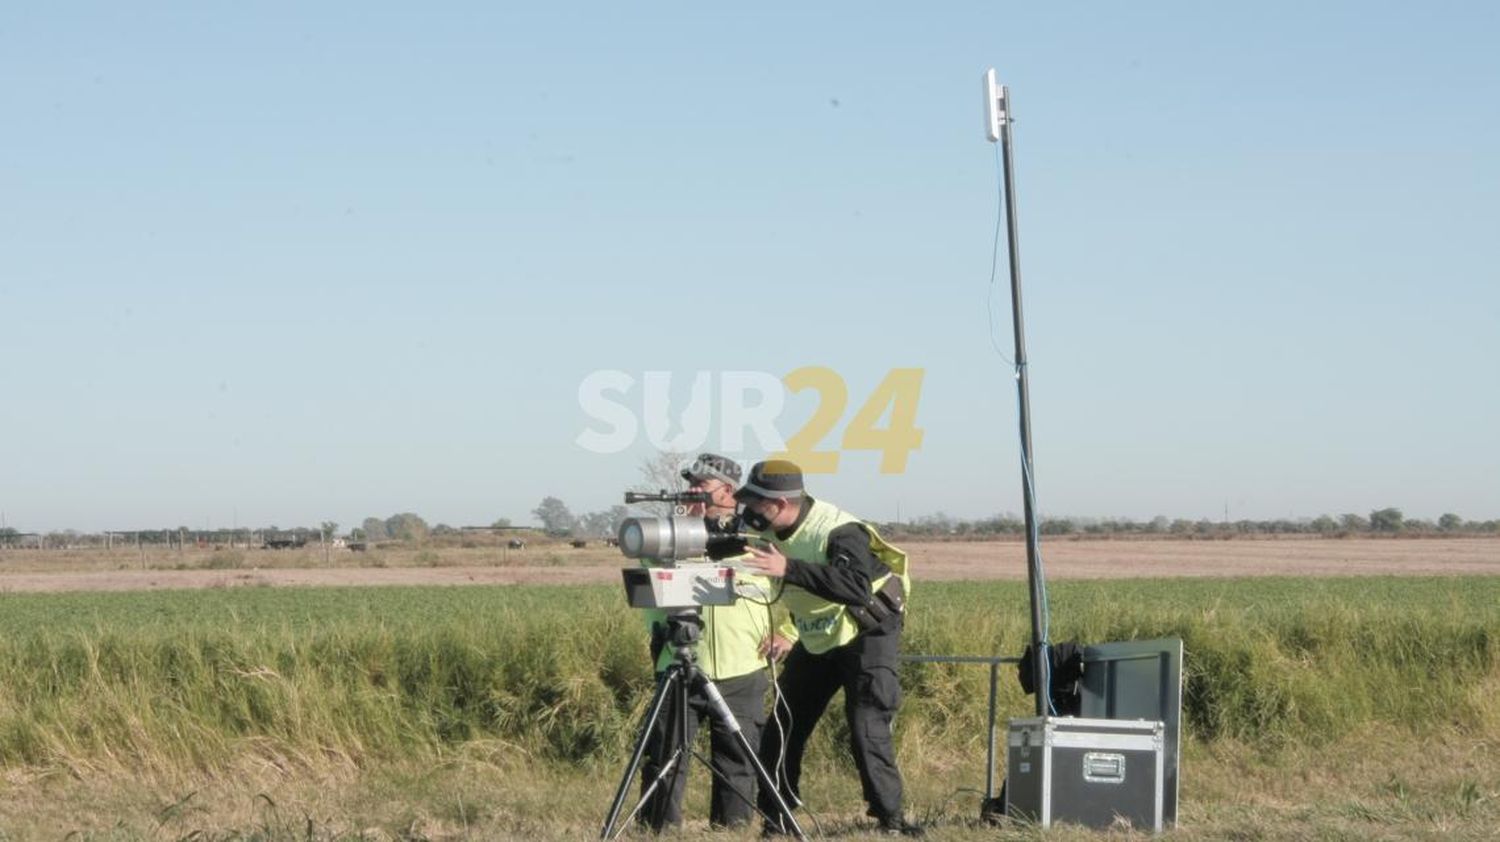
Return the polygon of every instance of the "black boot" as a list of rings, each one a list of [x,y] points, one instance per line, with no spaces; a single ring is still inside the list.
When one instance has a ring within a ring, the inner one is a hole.
[[[892,816],[884,816],[878,818],[878,831],[883,834],[892,836],[921,837],[925,836],[925,831],[921,826],[909,822],[900,814]]]

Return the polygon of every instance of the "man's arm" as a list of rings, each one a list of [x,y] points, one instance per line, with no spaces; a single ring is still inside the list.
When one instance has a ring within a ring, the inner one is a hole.
[[[827,550],[827,564],[815,564],[796,559],[788,559],[785,580],[829,601],[851,605],[863,605],[868,599],[872,590],[872,582],[888,572],[871,549],[869,534],[861,524],[851,523],[836,528],[830,535]]]

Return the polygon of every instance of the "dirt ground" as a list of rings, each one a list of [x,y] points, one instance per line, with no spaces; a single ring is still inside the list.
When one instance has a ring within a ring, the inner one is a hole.
[[[121,550],[0,551],[0,592],[99,591],[241,587],[611,583],[618,581],[619,567],[632,563],[607,546],[576,549],[559,544],[512,552],[497,548],[391,549],[367,553],[303,551]],[[1500,538],[1413,539],[1287,539],[1187,540],[1050,540],[1043,543],[1042,552],[1048,579],[1179,577],[1435,575],[1500,575]],[[917,580],[1025,579],[1025,545],[1018,541],[988,542],[906,542]]]

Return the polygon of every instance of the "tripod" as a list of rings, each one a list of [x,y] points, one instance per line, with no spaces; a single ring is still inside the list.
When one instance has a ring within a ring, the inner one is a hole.
[[[701,622],[698,609],[693,608],[667,615],[668,641],[674,652],[673,662],[659,675],[654,695],[638,732],[631,759],[623,775],[600,835],[603,840],[615,839],[621,829],[619,824],[627,824],[664,785],[671,786],[670,780],[694,753],[687,739],[688,717],[692,715],[688,702],[691,691],[700,692],[708,702],[711,715],[731,732],[740,749],[753,766],[761,786],[774,797],[780,813],[777,820],[799,840],[807,839],[770,775],[762,764],[714,682],[697,668],[693,648],[698,639]],[[667,725],[660,737],[675,743],[670,753],[661,750],[662,762],[659,770],[623,823],[617,823],[626,798],[656,726],[665,711]],[[664,823],[665,805],[661,798],[649,818],[653,830],[660,831]],[[722,777],[722,773],[707,761],[699,758],[713,775]],[[748,795],[736,792],[739,796],[749,801]]]

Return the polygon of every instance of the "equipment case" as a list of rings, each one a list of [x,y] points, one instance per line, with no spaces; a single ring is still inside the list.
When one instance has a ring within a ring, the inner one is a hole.
[[[1011,719],[1007,739],[1006,815],[1048,827],[1058,820],[1099,828],[1110,827],[1123,820],[1136,829],[1160,832],[1163,826],[1164,752],[1163,723],[1158,721],[1055,717]]]

